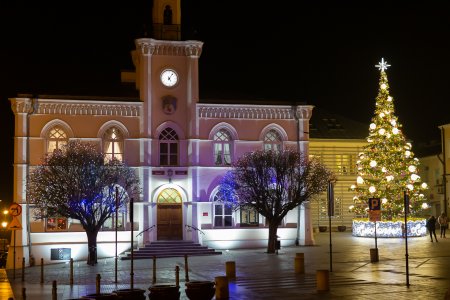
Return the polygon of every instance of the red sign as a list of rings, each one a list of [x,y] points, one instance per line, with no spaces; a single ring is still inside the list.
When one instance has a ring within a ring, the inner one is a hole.
[[[208,216],[208,212],[203,212],[203,216]]]
[[[381,211],[379,210],[369,210],[369,221],[373,222],[380,221],[381,221]]]
[[[12,203],[9,208],[9,214],[15,217],[16,216],[17,216],[21,215],[22,209],[21,205],[17,203]]]
[[[187,170],[176,170],[175,173],[175,175],[187,175],[188,171],[187,173]]]

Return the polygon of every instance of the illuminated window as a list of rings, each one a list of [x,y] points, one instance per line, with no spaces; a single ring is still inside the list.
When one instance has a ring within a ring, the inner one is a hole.
[[[61,149],[62,146],[66,145],[68,140],[66,132],[59,126],[55,126],[50,130],[47,141],[47,152],[49,153],[53,153],[53,151],[57,149]]]
[[[51,218],[47,218],[46,226],[46,230],[49,231],[63,231],[67,230],[67,218],[63,217],[49,217]]]
[[[350,174],[354,174],[354,163],[352,162],[356,160],[351,156],[353,155],[336,155],[335,160],[336,158],[336,162],[338,173],[343,175]]]
[[[231,137],[228,131],[224,129],[220,129],[214,136],[214,157],[215,165],[224,166],[230,166],[231,164]]]
[[[275,151],[281,151],[282,147],[282,140],[280,135],[276,130],[272,129],[271,128],[266,134],[264,138],[264,150],[266,151],[270,150]]]
[[[252,207],[246,207],[248,208],[241,207],[240,212],[241,227],[246,227],[259,226],[259,215],[257,211]]]
[[[115,230],[116,218],[115,214],[112,214],[110,218],[109,218],[103,223],[102,230],[106,231],[109,230]],[[118,216],[117,217],[117,228],[120,230],[124,230],[124,225],[125,215],[123,212],[119,212]]]
[[[231,227],[233,226],[232,213],[233,213],[232,206],[219,201],[219,198],[216,194],[213,199],[214,217],[214,227]]]
[[[106,158],[106,159],[110,160],[113,158],[118,159],[116,160],[122,161],[123,159],[123,136],[119,129],[115,127],[112,127],[107,130],[106,131],[103,137],[103,147]]]
[[[162,131],[159,137],[160,162],[160,166],[174,166],[178,165],[178,136],[176,132],[171,128],[167,128]]]

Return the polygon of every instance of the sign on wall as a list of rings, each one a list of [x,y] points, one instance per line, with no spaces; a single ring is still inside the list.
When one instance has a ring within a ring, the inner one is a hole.
[[[55,249],[51,249],[51,260],[70,260],[71,256],[71,248],[53,248]]]

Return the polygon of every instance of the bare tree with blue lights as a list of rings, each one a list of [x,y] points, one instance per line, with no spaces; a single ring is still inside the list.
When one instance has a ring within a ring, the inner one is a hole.
[[[79,220],[87,236],[89,253],[87,263],[91,265],[97,264],[97,253],[96,249],[98,233],[105,221],[116,213],[116,209],[124,208],[131,197],[139,196],[139,180],[133,169],[116,159],[106,159],[104,155],[95,144],[76,141],[70,141],[67,145],[45,156],[41,165],[34,168],[29,175],[27,183],[27,200],[34,208],[34,219],[43,219],[57,216]]]
[[[277,230],[285,216],[292,210],[306,201],[310,201],[314,196],[326,191],[329,182],[335,180],[334,174],[316,158],[309,158],[304,155],[289,149],[281,151],[258,151],[247,153],[234,163],[231,170],[223,177],[219,189],[219,196],[221,201],[232,206],[236,209],[254,209],[266,219],[269,229],[267,253],[274,253],[276,249]]]

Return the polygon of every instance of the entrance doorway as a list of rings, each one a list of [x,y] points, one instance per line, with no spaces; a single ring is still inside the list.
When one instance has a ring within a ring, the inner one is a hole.
[[[182,201],[181,196],[178,191],[172,188],[168,188],[163,190],[158,196],[157,215],[157,240],[182,240],[183,238],[182,206]]]
[[[157,217],[157,240],[182,240],[182,213],[181,204],[158,204]]]

